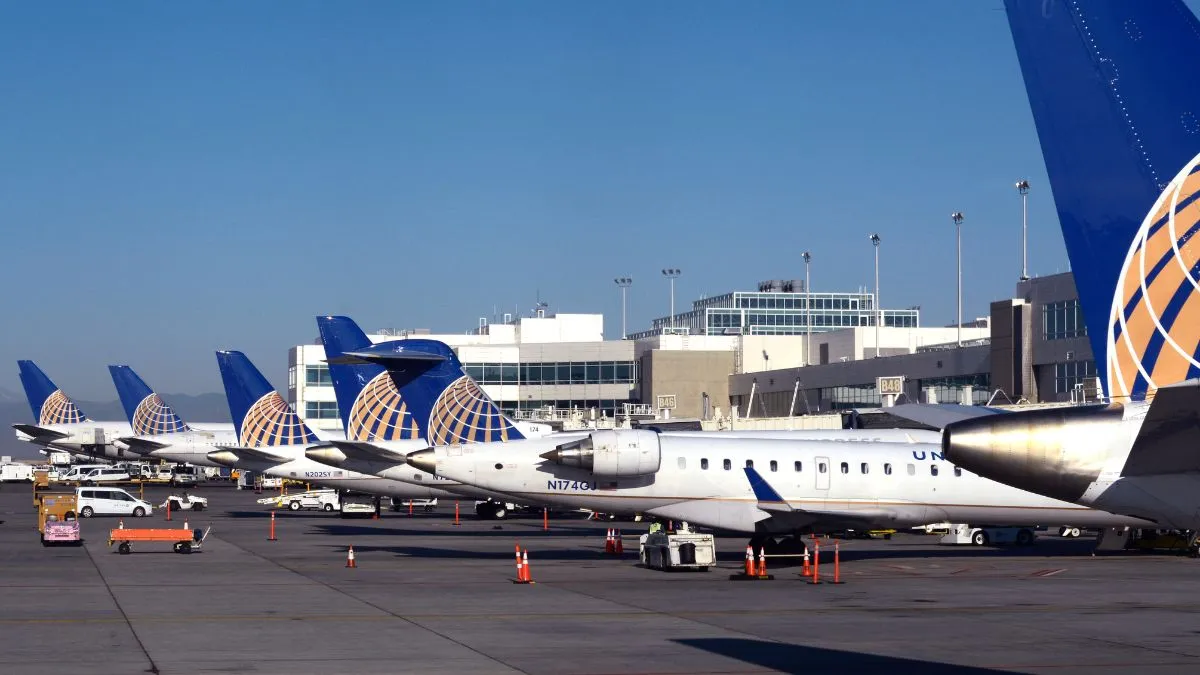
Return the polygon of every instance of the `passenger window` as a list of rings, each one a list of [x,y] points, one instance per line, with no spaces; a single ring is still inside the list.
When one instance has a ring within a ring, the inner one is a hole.
[[[865,475],[869,473],[868,463],[864,462],[863,462],[860,467],[861,469],[861,473]]]
[[[962,475],[962,469],[959,467],[955,466],[954,469],[954,473],[955,477],[961,477]]]
[[[915,476],[915,465],[911,463],[907,464],[907,471],[908,475],[913,476]]]
[[[746,468],[753,468],[754,464],[753,460],[748,459],[745,463]]]
[[[81,496],[84,498],[93,498],[96,496],[95,495],[94,491],[86,490],[81,492]]]
[[[702,458],[701,461],[701,469],[703,470],[707,470],[708,468],[708,461],[706,458]]]
[[[798,461],[794,461],[794,471],[797,472],[801,472],[802,470],[802,462]]]
[[[885,463],[884,466],[884,474],[887,475],[891,475],[892,473],[892,468],[890,463]]]
[[[840,466],[841,472],[842,473],[847,475],[849,470],[848,466],[848,462],[841,462]]]
[[[772,472],[777,472],[778,468],[778,462],[775,460],[771,460],[769,465],[771,473]]]
[[[731,470],[731,460],[727,459],[723,459],[723,466],[724,470]]]
[[[686,469],[686,458],[681,456],[682,457],[677,458],[677,464],[679,469]]]
[[[820,462],[819,464],[818,462],[818,467],[819,473],[826,473],[827,469],[826,463],[822,462]]]
[[[938,476],[939,471],[938,469],[938,465],[936,464],[931,464],[930,467],[930,472],[932,476]]]

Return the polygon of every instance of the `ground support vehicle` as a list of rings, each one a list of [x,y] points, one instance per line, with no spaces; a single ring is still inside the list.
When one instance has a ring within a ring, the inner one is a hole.
[[[420,509],[426,512],[431,512],[436,508],[438,503],[437,499],[406,499],[395,497],[390,498],[389,509],[394,512],[398,512],[411,509]]]
[[[715,537],[711,534],[702,534],[681,528],[672,533],[659,530],[643,534],[639,539],[639,556],[642,564],[649,568],[667,571],[679,569],[693,569],[706,570],[716,565]]]
[[[82,545],[76,495],[72,493],[36,493],[39,514],[38,527],[43,547],[55,544]]]
[[[194,511],[199,512],[205,510],[208,505],[208,499],[203,497],[197,497],[185,492],[180,495],[172,494],[166,498],[159,508],[167,508],[169,503],[171,511]]]
[[[133,542],[158,542],[171,543],[174,552],[182,554],[189,554],[195,550],[200,550],[211,529],[211,527],[204,529],[166,528],[118,528],[110,530],[109,545],[118,544],[118,552],[123,555],[131,553]]]
[[[1034,543],[1036,536],[1034,527],[994,527],[990,526],[976,527],[966,524],[952,524],[949,532],[940,538],[939,544],[970,544],[980,546],[1012,544],[1019,546],[1028,546]]]
[[[320,510],[326,512],[332,512],[340,509],[341,501],[337,490],[331,489],[321,489],[304,492],[277,495],[256,500],[260,505],[270,505],[280,509],[285,508],[292,511],[309,510]]]

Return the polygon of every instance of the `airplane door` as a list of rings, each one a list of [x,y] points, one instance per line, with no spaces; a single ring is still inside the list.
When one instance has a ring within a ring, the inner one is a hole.
[[[815,457],[815,470],[816,490],[827,492],[830,487],[830,479],[831,463],[827,457]]]

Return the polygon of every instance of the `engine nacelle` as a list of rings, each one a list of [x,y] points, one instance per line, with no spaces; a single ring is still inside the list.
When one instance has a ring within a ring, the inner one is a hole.
[[[555,450],[545,453],[542,457],[561,465],[587,469],[600,476],[615,477],[628,477],[648,475],[657,472],[661,465],[661,448],[658,434],[652,431],[637,429],[597,430],[585,438],[559,446]]]

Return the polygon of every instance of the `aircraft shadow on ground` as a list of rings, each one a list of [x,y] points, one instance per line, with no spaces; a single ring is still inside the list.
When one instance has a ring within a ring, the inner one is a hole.
[[[604,531],[593,528],[586,528],[552,525],[550,531],[541,531],[540,525],[516,523],[495,524],[487,529],[481,530],[473,528],[457,528],[445,523],[447,529],[410,529],[403,526],[382,525],[376,526],[343,524],[337,523],[325,523],[314,525],[320,534],[357,537],[370,536],[474,537],[491,537],[510,538],[514,537],[541,538],[573,537],[590,536],[603,544]],[[629,543],[628,534],[625,542]]]
[[[513,551],[480,551],[411,546],[377,546],[353,544],[356,554],[379,552],[393,554],[398,557],[455,560],[488,560],[505,561],[511,565],[514,557]],[[637,562],[637,553],[628,551],[620,558],[603,555],[599,549],[559,549],[539,550],[535,542],[531,540],[521,540],[523,548],[528,548],[531,561],[588,562],[622,561],[632,563]],[[326,547],[333,551],[346,551],[346,545],[331,545]]]
[[[690,638],[673,640],[674,642],[758,666],[796,675],[810,675],[822,673],[841,673],[895,675],[912,673],[923,675],[994,675],[1011,671],[1005,671],[906,658],[885,656],[742,638]]]

